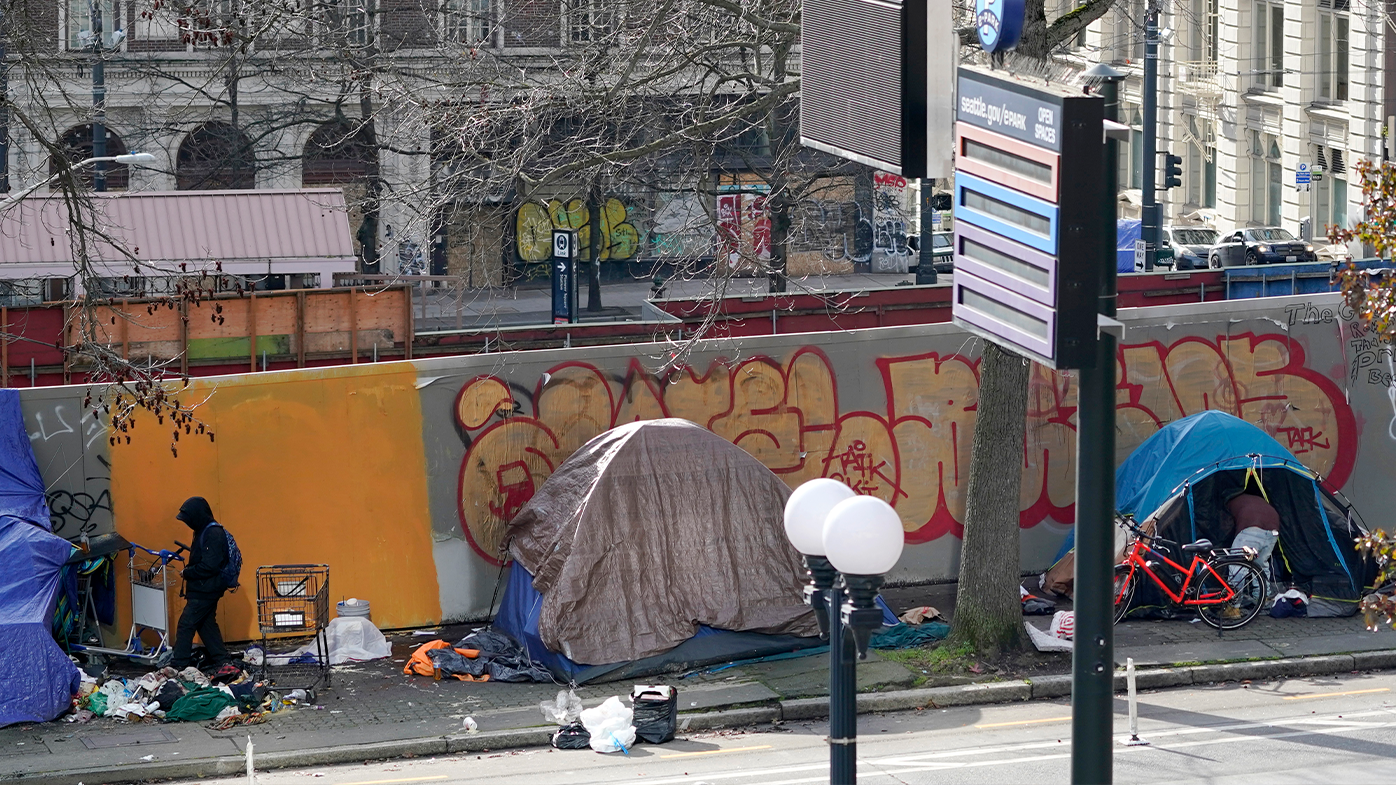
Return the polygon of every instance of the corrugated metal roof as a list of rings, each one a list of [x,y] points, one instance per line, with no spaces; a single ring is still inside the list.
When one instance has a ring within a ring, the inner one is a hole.
[[[353,260],[355,256],[343,193],[337,188],[318,189],[152,192],[93,194],[93,224],[144,262],[163,265],[185,262],[226,261]],[[0,270],[8,264],[72,263],[67,206],[62,196],[31,196],[0,214]],[[114,262],[126,258],[104,239],[92,235],[93,258]]]

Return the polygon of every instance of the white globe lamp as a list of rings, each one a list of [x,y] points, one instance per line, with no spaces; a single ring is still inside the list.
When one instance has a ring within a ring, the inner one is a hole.
[[[900,517],[892,506],[879,498],[868,496],[855,496],[838,503],[828,514],[823,527],[822,548],[832,565],[843,575],[879,576],[889,572],[900,559],[904,545],[904,531]]]
[[[841,482],[826,478],[818,478],[807,481],[795,489],[787,501],[784,510],[784,526],[787,537],[796,550],[807,556],[824,556],[826,552],[824,544],[827,515],[839,504],[856,497],[854,491]]]

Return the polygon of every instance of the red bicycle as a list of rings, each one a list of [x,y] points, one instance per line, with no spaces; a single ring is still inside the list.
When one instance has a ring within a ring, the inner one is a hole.
[[[1183,545],[1147,533],[1128,515],[1117,518],[1117,522],[1135,535],[1124,561],[1114,568],[1114,622],[1120,622],[1129,610],[1137,586],[1144,576],[1151,580],[1175,607],[1194,609],[1203,622],[1216,629],[1237,629],[1258,617],[1269,594],[1264,572],[1254,564],[1255,552],[1251,548],[1219,549],[1206,539]],[[1185,567],[1169,558],[1163,551],[1173,549],[1192,555],[1191,565]]]

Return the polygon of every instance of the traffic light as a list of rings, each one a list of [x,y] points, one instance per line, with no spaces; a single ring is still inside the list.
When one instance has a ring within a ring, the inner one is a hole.
[[[1170,189],[1181,185],[1182,163],[1182,157],[1169,153],[1165,153],[1165,161],[1164,178],[1162,186],[1165,189]]]

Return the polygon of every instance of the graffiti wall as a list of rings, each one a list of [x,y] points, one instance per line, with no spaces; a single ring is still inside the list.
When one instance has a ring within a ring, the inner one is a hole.
[[[551,258],[553,229],[577,230],[581,259],[589,261],[591,237],[590,207],[584,200],[575,198],[565,201],[554,199],[545,203],[529,202],[520,206],[516,215],[515,228],[516,248],[520,260],[526,262],[539,262]],[[620,198],[610,197],[602,203],[600,211],[601,224],[599,258],[603,261],[626,261],[636,258],[640,250],[640,233],[630,219],[630,210]]]
[[[920,191],[918,183],[895,174],[878,171],[873,175],[873,237],[871,263],[871,271],[877,273],[906,273],[914,260],[910,240],[916,230],[911,219],[919,214],[919,199]]]
[[[835,477],[891,503],[900,513],[909,546],[893,577],[902,581],[952,579],[957,566],[972,432],[977,419],[977,343],[948,324],[712,342],[687,357],[681,367],[655,373],[671,348],[660,344],[473,356],[210,381],[197,390],[212,394],[204,410],[218,428],[218,441],[171,453],[167,432],[142,430],[133,443],[108,447],[101,426],[75,417],[81,390],[38,390],[23,397],[36,449],[64,535],[111,526],[159,544],[179,531],[171,516],[185,495],[205,494],[241,541],[249,566],[310,560],[330,562],[334,599],[357,595],[374,602],[375,618],[389,626],[484,616],[496,597],[505,524],[563,460],[590,438],[617,424],[664,416],[689,419],[740,445],[792,486],[816,476]],[[1118,358],[1119,459],[1165,423],[1207,408],[1225,410],[1262,426],[1364,509],[1377,511],[1396,503],[1388,469],[1396,460],[1396,371],[1390,346],[1372,342],[1344,318],[1336,295],[1129,310],[1121,316],[1128,328]],[[1074,517],[1076,376],[1033,368],[1020,500],[1023,565],[1028,570],[1047,567]],[[230,620],[247,636],[249,617],[234,604]]]

